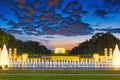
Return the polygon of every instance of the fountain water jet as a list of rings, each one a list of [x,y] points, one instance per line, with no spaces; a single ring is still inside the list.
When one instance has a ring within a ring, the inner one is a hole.
[[[1,53],[0,60],[0,65],[2,68],[3,69],[7,67],[8,67],[9,63],[8,53],[5,43],[4,45]]]
[[[116,69],[116,67],[119,68],[120,68],[120,53],[117,43],[113,52],[112,64],[114,68],[115,67]]]

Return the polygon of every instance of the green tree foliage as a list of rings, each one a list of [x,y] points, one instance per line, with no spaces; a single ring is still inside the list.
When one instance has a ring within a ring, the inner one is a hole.
[[[0,28],[0,46],[1,48],[3,44],[7,44],[7,43],[10,39],[10,38],[7,33],[3,32]]]
[[[92,54],[98,52],[96,53],[103,54],[104,52],[104,48],[113,48],[114,49],[116,43],[120,45],[120,40],[115,37],[115,36],[108,32],[106,33],[98,33],[94,35],[91,39],[84,42],[80,44],[77,44],[79,45],[75,47],[68,53],[71,54],[77,54],[75,55],[84,54]]]
[[[27,42],[19,40],[18,40],[14,38],[15,37],[6,33],[0,29],[0,46],[2,49],[3,44],[6,44],[8,48],[17,48],[18,52],[18,54],[27,53],[32,55],[36,55],[37,54],[38,55],[45,54],[49,54],[52,52],[49,50],[43,45],[39,42],[33,41],[25,41]]]

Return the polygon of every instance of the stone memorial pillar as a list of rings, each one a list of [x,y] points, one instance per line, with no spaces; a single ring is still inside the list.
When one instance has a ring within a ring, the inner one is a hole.
[[[108,52],[107,48],[104,48],[104,52],[105,60],[108,60]]]
[[[109,56],[111,60],[112,58],[112,56],[113,52],[111,47],[109,50]]]
[[[9,48],[9,59],[13,58],[12,57],[12,48]]]
[[[13,56],[15,60],[17,57],[17,50],[18,49],[14,48],[14,53]]]

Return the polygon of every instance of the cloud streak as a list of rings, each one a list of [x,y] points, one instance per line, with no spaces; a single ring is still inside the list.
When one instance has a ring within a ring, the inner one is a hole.
[[[95,30],[101,31],[105,31],[113,33],[120,33],[120,28],[114,28],[112,29],[108,28],[110,29],[107,28],[105,29],[97,29]]]

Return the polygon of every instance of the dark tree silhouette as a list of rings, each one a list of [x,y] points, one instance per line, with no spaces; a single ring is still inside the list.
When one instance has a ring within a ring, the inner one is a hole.
[[[92,54],[98,52],[96,53],[103,54],[104,52],[104,48],[113,48],[114,49],[116,42],[119,46],[120,44],[120,40],[115,37],[115,36],[108,32],[106,33],[98,33],[94,35],[91,39],[84,42],[80,44],[77,44],[79,45],[75,47],[68,53],[71,54],[75,54],[73,55],[77,54],[75,55],[84,54]]]
[[[6,44],[8,48],[17,48],[18,50],[18,54],[27,53],[32,55],[36,55],[37,53],[37,55],[46,54],[50,54],[51,52],[51,51],[47,49],[43,44],[42,46],[42,43],[34,41],[25,41],[27,42],[19,40],[18,40],[14,38],[15,37],[6,33],[0,29],[0,46],[2,49],[3,44]]]

